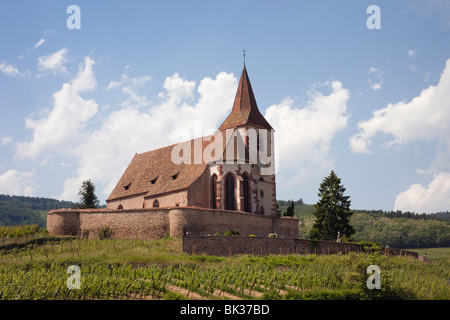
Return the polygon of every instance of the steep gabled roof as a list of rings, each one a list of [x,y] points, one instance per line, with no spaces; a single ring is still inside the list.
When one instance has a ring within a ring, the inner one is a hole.
[[[233,151],[233,155],[238,155],[237,149],[239,144],[243,144],[242,138],[237,139],[232,135],[228,136],[223,132],[218,131],[213,135],[194,139],[151,151],[135,155],[107,200],[107,201],[141,194],[145,197],[175,191],[186,189],[200,177],[206,168],[207,164],[217,161],[226,161],[226,148],[230,145],[231,139],[235,139]],[[172,152],[176,153],[175,160],[179,160],[182,156],[183,152],[190,147],[191,159],[190,163],[177,163],[172,158]],[[212,143],[222,143],[222,153],[216,154],[212,144],[208,150],[204,150]],[[245,150],[245,154],[248,155],[248,150]],[[221,139],[216,142],[216,138]],[[202,156],[200,160],[199,155]]]
[[[147,196],[185,189],[188,187],[202,174],[206,167],[206,163],[195,164],[193,160],[190,164],[181,163],[177,164],[172,161],[172,149],[177,145],[170,146],[135,155],[107,200],[111,200],[139,194]],[[192,146],[195,140],[191,140]]]
[[[223,130],[233,128],[244,125],[253,125],[253,126],[270,130],[272,129],[271,125],[267,121],[262,115],[259,110],[256,101],[250,82],[245,65],[244,66],[238,86],[232,111],[219,128],[219,130]]]

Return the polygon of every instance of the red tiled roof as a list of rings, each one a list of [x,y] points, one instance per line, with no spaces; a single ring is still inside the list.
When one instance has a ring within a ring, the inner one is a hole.
[[[124,197],[140,194],[147,196],[185,189],[189,186],[202,174],[206,167],[206,163],[195,164],[193,160],[194,154],[194,139],[190,141],[192,146],[191,151],[192,160],[190,164],[177,164],[172,161],[172,149],[177,145],[174,145],[135,155],[107,200],[111,200]],[[206,144],[202,143],[202,151]]]
[[[245,66],[244,65],[236,95],[232,111],[219,128],[219,130],[223,130],[236,127],[247,124],[266,129],[271,130],[271,126],[259,111]]]
[[[107,200],[111,200],[141,194],[145,196],[150,196],[185,189],[189,187],[204,172],[207,163],[202,155],[209,154],[213,149],[205,151],[205,148],[211,143],[215,142],[215,138],[209,136],[190,140],[182,143],[173,145],[147,152],[135,155]],[[172,152],[173,148],[178,146],[181,151],[181,146],[190,147],[191,153],[191,160],[190,164],[183,163],[177,164],[172,159]],[[223,134],[223,153],[218,155],[212,154],[213,159],[210,162],[221,159],[226,160],[224,154],[228,143],[226,134]],[[202,156],[201,161],[195,159],[200,153]],[[234,151],[237,155],[237,143],[235,142]]]

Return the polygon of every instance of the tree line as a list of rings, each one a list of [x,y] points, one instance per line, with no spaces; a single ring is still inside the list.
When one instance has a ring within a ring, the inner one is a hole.
[[[36,224],[42,227],[46,227],[46,214],[49,210],[72,207],[76,205],[75,203],[68,201],[64,201],[48,198],[36,197],[20,196],[0,195],[0,225],[4,226],[19,225],[27,225]]]
[[[79,190],[80,202],[63,201],[49,198],[38,197],[20,196],[0,195],[0,226],[31,225],[35,224],[45,229],[47,219],[46,215],[48,211],[56,209],[69,208],[96,208],[100,204],[95,193],[95,187],[91,180],[87,180],[82,182],[81,188]]]
[[[346,188],[341,184],[341,180],[333,170],[330,175],[324,178],[320,185],[318,194],[319,200],[315,205],[306,205],[302,202],[299,209],[295,210],[295,201],[279,202],[285,204],[283,215],[279,206],[277,214],[287,216],[296,216],[299,220],[299,229],[300,237],[314,240],[345,241],[370,241],[393,247],[405,248],[444,247],[450,246],[450,216],[448,211],[431,214],[396,211],[368,210],[352,210],[350,206],[351,202],[349,196],[345,195]]]

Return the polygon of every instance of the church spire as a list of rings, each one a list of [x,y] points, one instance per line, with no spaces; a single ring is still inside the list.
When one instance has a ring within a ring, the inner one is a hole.
[[[251,125],[260,128],[271,130],[272,128],[265,118],[263,117],[258,108],[246,69],[245,62],[245,49],[244,52],[244,67],[240,79],[231,113],[218,129],[223,130],[244,125]]]

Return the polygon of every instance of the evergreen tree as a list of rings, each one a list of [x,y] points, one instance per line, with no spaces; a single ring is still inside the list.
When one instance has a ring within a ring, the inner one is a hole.
[[[281,210],[279,208],[279,203],[280,202],[276,201],[276,212],[277,216],[281,216]]]
[[[81,188],[79,191],[78,195],[80,196],[81,208],[95,208],[98,206],[99,202],[96,195],[95,194],[95,187],[91,180],[89,179],[90,180],[83,181],[82,184]]]
[[[295,205],[293,200],[291,200],[291,202],[285,214],[285,216],[289,216],[293,217],[294,215],[294,209]]]
[[[349,240],[355,231],[349,222],[349,220],[352,213],[350,210],[350,203],[349,196],[345,196],[344,193],[346,189],[341,184],[341,179],[336,175],[334,171],[331,171],[330,175],[323,180],[320,186],[318,195],[320,198],[318,202],[314,205],[315,209],[314,214],[316,218],[310,234],[310,239],[332,240],[336,240],[339,232],[341,237],[345,235]]]

